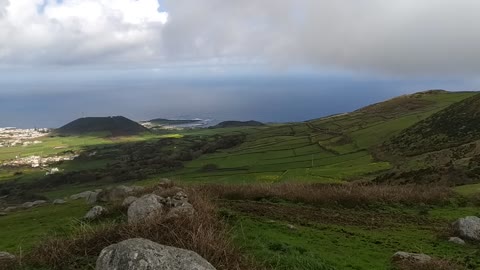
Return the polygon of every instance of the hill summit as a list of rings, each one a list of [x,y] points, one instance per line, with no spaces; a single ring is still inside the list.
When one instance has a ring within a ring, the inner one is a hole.
[[[112,136],[126,136],[135,135],[146,132],[149,132],[149,130],[138,123],[127,118],[122,116],[111,116],[109,117],[90,117],[80,118],[69,123],[56,130],[57,133],[63,135],[82,135],[90,133],[105,133]]]

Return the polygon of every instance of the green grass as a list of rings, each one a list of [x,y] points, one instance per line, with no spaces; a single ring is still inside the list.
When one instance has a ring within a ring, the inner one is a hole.
[[[36,208],[14,212],[6,216],[0,218],[0,250],[18,253],[30,249],[44,237],[50,234],[57,233],[70,230],[84,214],[88,211],[89,207],[82,201],[73,201],[63,205],[51,205],[41,206]]]
[[[466,196],[471,196],[476,194],[480,194],[480,184],[472,184],[468,185],[465,185],[456,187],[454,190],[460,194]]]
[[[236,243],[257,260],[276,269],[338,269],[373,270],[390,269],[390,259],[393,254],[398,251],[425,253],[435,257],[448,259],[457,262],[473,265],[480,266],[480,260],[474,254],[478,253],[476,246],[471,245],[461,246],[450,243],[444,238],[440,237],[434,228],[405,224],[395,226],[378,228],[368,228],[359,226],[328,224],[316,224],[306,221],[293,225],[297,228],[292,230],[287,227],[287,223],[280,220],[272,220],[248,217],[243,216],[236,220],[234,228]]]
[[[203,156],[198,159],[186,164],[186,168],[168,176],[174,176],[185,181],[232,182],[238,183],[242,182],[271,181],[278,182],[282,181],[339,182],[376,174],[391,168],[390,164],[385,161],[377,161],[369,154],[370,149],[382,143],[398,133],[453,103],[471,96],[474,93],[442,93],[421,96],[412,100],[420,103],[419,107],[403,108],[405,100],[401,98],[385,102],[383,111],[378,112],[374,110],[358,111],[343,115],[312,120],[307,123],[293,123],[257,128],[210,129],[189,131],[184,131],[185,135],[203,135],[220,133],[241,133],[247,136],[247,141],[238,147]],[[202,167],[209,164],[213,164],[218,166],[221,170],[206,173],[202,171]]]

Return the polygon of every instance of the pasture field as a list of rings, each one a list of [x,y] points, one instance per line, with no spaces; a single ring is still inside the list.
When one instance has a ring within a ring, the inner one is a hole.
[[[199,130],[190,133],[195,135],[210,134],[214,131],[229,133],[242,134],[246,136],[246,142],[239,146],[203,156],[186,164],[185,169],[165,175],[174,179],[198,182],[233,182],[238,183],[257,182],[311,181],[328,183],[349,181],[350,179],[367,177],[380,173],[391,168],[391,164],[385,161],[376,160],[371,154],[373,148],[408,127],[428,117],[434,113],[454,103],[474,95],[474,93],[464,93],[448,93],[418,94],[414,96],[404,96],[365,108],[351,113],[322,118],[301,123],[292,123],[280,124],[266,128],[244,128]],[[202,170],[207,166],[216,166],[215,170]]]

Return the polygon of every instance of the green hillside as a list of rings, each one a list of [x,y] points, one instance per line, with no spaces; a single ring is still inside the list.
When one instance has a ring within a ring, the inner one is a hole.
[[[388,144],[390,150],[399,151],[403,154],[411,156],[448,148],[457,146],[480,139],[480,94],[474,96],[455,104],[407,129],[397,136],[393,138]]]
[[[317,119],[305,122],[270,126],[266,128],[256,127],[227,129],[233,134],[246,134],[246,142],[237,147],[207,155],[186,164],[186,168],[169,176],[184,180],[218,182],[268,182],[293,181],[338,182],[370,175],[390,169],[391,163],[379,161],[372,156],[370,149],[396,135],[405,129],[441,110],[457,102],[470,97],[475,94],[464,92],[428,91],[399,97],[349,113]],[[214,129],[203,131],[206,135],[216,131]],[[203,167],[215,168],[206,172]],[[196,136],[203,133],[196,130]]]

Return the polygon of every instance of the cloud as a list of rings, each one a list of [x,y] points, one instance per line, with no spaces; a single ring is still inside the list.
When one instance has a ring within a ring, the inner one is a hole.
[[[196,1],[193,8],[190,0],[170,0],[165,3],[172,7],[171,14],[172,20],[170,26],[166,28],[164,40],[170,48],[180,49],[184,55],[195,54],[199,57],[246,56],[253,58],[262,58],[280,67],[296,65],[310,65],[316,67],[336,68],[366,72],[377,72],[406,75],[467,74],[476,74],[480,66],[480,55],[476,51],[480,44],[480,17],[476,14],[480,7],[480,2],[473,0],[395,0],[391,1],[377,0],[356,1],[352,0],[301,0],[297,1],[253,0],[233,1],[210,0]]]
[[[154,56],[159,48],[157,44],[160,37],[158,33],[167,20],[169,14],[162,12],[158,12],[159,5],[157,0],[66,0],[61,2],[54,0],[13,0],[9,1],[1,0],[0,9],[3,5],[4,15],[0,19],[0,40],[5,41],[0,43],[0,60],[13,64],[22,65],[71,64],[94,63],[103,61],[126,62],[135,61]]]
[[[214,0],[162,0],[162,9],[168,12],[159,12],[160,4],[154,0],[51,0],[23,0],[0,0],[0,63],[7,65],[56,65],[103,64],[128,67],[142,65],[166,65],[183,62],[223,62],[237,63],[263,62],[282,69],[294,66],[307,66],[320,68],[341,69],[357,72],[372,72],[399,75],[475,75],[480,68],[480,56],[477,52],[480,42],[480,16],[476,15],[480,7],[480,2],[476,0],[366,0],[362,1],[352,0],[248,0],[236,1]]]

